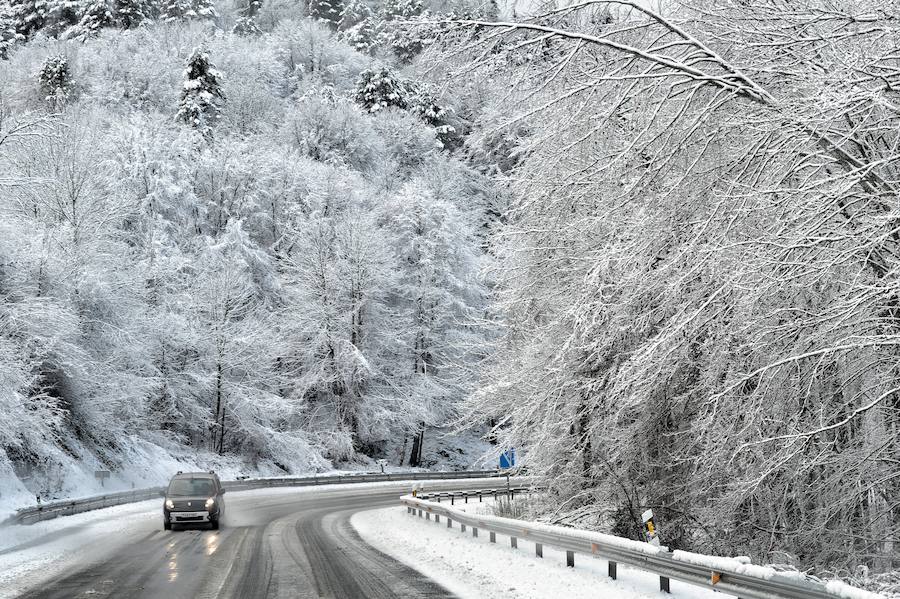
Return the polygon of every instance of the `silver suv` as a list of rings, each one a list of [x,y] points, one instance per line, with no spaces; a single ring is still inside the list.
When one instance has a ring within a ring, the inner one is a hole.
[[[225,492],[217,475],[213,472],[200,472],[186,473],[178,472],[171,480],[164,494],[165,498],[163,507],[164,525],[164,530],[171,530],[173,524],[196,524],[209,523],[214,530],[219,529],[220,522],[223,517],[225,508],[223,496]]]

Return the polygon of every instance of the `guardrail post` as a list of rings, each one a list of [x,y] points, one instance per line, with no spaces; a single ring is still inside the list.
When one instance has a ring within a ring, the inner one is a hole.
[[[517,538],[515,537],[510,537],[510,543],[512,548],[517,548]]]
[[[492,531],[491,531],[489,535],[490,542],[492,543],[496,543],[496,533]]]
[[[425,515],[426,520],[430,520],[430,513],[428,512],[426,512]]]
[[[543,557],[543,551],[542,544],[540,543],[535,543],[535,553],[537,557]]]
[[[468,503],[468,499],[469,497],[468,493],[465,493],[464,496],[465,501],[466,505]]]
[[[608,561],[608,576],[615,580],[617,577],[617,563],[613,561]]]
[[[566,563],[567,567],[574,567],[574,551],[566,551]]]
[[[473,535],[471,536],[475,537],[478,537],[478,528],[474,527],[472,529]]]
[[[478,497],[480,504],[482,501],[482,494],[480,490],[478,493]]]
[[[435,520],[438,524],[440,521],[440,516],[439,514],[435,514]]]
[[[447,520],[447,528],[452,528],[452,521],[449,517]]]
[[[418,515],[421,519],[422,515],[422,510],[420,509],[418,509]]]
[[[668,593],[670,592],[670,581],[668,577],[664,577],[660,576],[660,591]]]
[[[466,530],[466,525],[461,523],[461,532],[463,532],[463,534]]]
[[[455,503],[455,495],[454,495],[451,493],[450,497],[451,501],[451,505],[454,505]]]

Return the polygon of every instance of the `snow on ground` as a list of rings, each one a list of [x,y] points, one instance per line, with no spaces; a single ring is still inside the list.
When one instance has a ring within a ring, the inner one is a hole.
[[[63,517],[26,526],[21,525],[0,527],[0,599],[12,598],[25,586],[44,579],[50,571],[57,571],[71,564],[88,558],[93,547],[106,552],[113,550],[118,544],[128,542],[137,531],[157,528],[161,522],[160,501],[155,499]]]
[[[161,525],[161,498],[106,508],[36,523],[32,525],[18,525],[0,526],[0,599],[15,597],[22,589],[36,585],[68,567],[114,551],[121,545],[132,542],[136,535],[158,530]],[[348,487],[336,484],[305,487],[288,487],[268,488],[237,492],[242,497],[273,497],[311,493],[320,493]],[[398,496],[410,490],[415,483],[398,481],[394,482],[354,483],[351,488],[361,491],[374,489],[397,488]],[[226,517],[226,526],[242,526],[241,514],[233,509]],[[455,481],[442,481],[432,485],[438,487]]]
[[[574,569],[565,566],[565,553],[544,545],[544,559],[534,557],[534,544],[519,538],[519,549],[509,548],[509,539],[498,535],[496,544],[490,543],[488,533],[483,531],[479,538],[473,538],[468,530],[464,535],[457,524],[448,530],[443,519],[440,524],[408,515],[404,506],[359,512],[352,517],[351,523],[366,542],[428,576],[463,598],[544,599],[551,597],[566,597],[570,599],[660,599],[659,578],[651,574],[619,565],[617,581],[607,577],[607,561],[576,553]],[[722,599],[730,596],[671,580],[672,599]]]

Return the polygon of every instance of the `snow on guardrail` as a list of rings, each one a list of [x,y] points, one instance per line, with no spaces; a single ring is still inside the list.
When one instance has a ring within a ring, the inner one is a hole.
[[[839,581],[823,582],[798,572],[783,572],[771,567],[750,564],[748,559],[711,556],[683,551],[672,551],[646,543],[602,533],[494,516],[468,513],[446,504],[431,501],[428,495],[417,497],[406,495],[400,499],[410,513],[439,521],[441,516],[447,519],[447,527],[451,527],[455,520],[464,532],[467,525],[471,528],[473,536],[478,536],[479,529],[490,532],[493,543],[497,533],[509,537],[513,547],[518,547],[518,539],[534,542],[536,556],[541,557],[543,544],[565,550],[567,554],[567,565],[574,566],[574,553],[604,558],[609,564],[609,577],[616,578],[617,564],[623,564],[659,575],[661,590],[669,591],[669,579],[679,580],[693,585],[709,588],[746,599],[885,599],[883,595],[856,588]]]

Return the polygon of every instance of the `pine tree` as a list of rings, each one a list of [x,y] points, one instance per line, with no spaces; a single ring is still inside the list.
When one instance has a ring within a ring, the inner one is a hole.
[[[86,6],[81,4],[78,0],[45,0],[44,5],[44,17],[43,30],[51,36],[63,36],[71,28],[78,25],[85,10]]]
[[[79,22],[69,37],[77,37],[83,40],[98,35],[102,28],[115,25],[113,15],[107,0],[94,0],[87,5],[83,14]]]
[[[164,0],[162,8],[162,18],[167,22],[174,22],[183,20],[202,19],[214,19],[218,18],[218,14],[215,9],[212,0]]]
[[[403,109],[408,107],[406,87],[401,79],[389,69],[384,68],[367,70],[361,73],[359,82],[357,87],[356,100],[366,111],[373,113],[392,106]]]
[[[262,0],[241,0],[239,5],[237,7],[237,11],[242,17],[249,18],[255,17],[260,11],[262,4]]]
[[[24,41],[24,37],[16,31],[16,23],[12,15],[11,5],[0,3],[0,60],[5,59],[8,55],[11,48],[18,42]]]
[[[9,0],[6,10],[6,18],[17,39],[24,40],[29,38],[37,31],[43,28],[45,20],[45,9],[46,3],[42,0]]]
[[[336,29],[341,20],[344,9],[344,5],[343,0],[309,0],[308,10],[309,14],[312,18],[325,21],[331,28]]]
[[[192,5],[192,10],[194,14],[194,18],[201,19],[208,19],[213,20],[218,18],[218,14],[215,8],[213,0],[193,0]]]
[[[374,18],[368,18],[341,32],[341,38],[349,45],[359,52],[366,53],[370,53],[377,43],[378,33],[374,22]]]
[[[367,3],[363,0],[347,0],[344,4],[338,24],[338,29],[344,31],[348,30],[367,20],[372,18],[373,14]]]
[[[385,20],[402,20],[421,15],[424,8],[423,0],[385,0],[382,9],[382,15]]]
[[[439,104],[437,99],[426,87],[407,81],[406,86],[411,111],[418,115],[423,122],[435,128],[439,139],[445,148],[458,146],[462,141],[461,137],[453,126],[447,120],[453,109]]]
[[[243,36],[256,36],[262,33],[260,29],[252,17],[241,16],[237,18],[235,25],[232,30],[232,33]]]
[[[49,107],[54,110],[59,110],[71,96],[73,85],[73,81],[67,57],[61,54],[48,56],[43,62],[38,75],[40,88]]]
[[[116,20],[121,27],[125,29],[131,29],[136,27],[146,20],[152,18],[152,12],[151,8],[145,0],[115,0],[115,14]]]
[[[222,75],[210,62],[208,50],[198,46],[189,57],[184,74],[185,81],[183,87],[177,119],[200,131],[206,137],[211,137],[212,129],[220,115],[220,109],[225,100],[225,96],[221,86]]]

